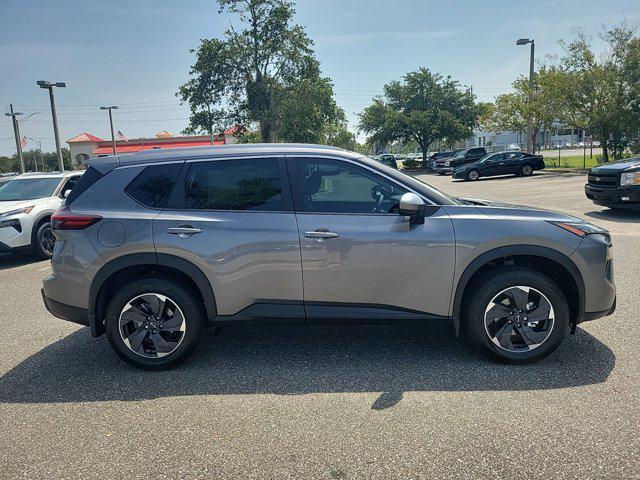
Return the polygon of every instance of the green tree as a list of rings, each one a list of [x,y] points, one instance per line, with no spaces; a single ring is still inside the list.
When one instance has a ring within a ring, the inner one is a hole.
[[[530,124],[533,128],[531,143],[541,129],[552,129],[554,124],[558,119],[558,105],[556,84],[557,80],[556,71],[552,69],[541,68],[534,78],[534,88],[531,101],[529,97],[531,91],[528,78],[521,76],[512,83],[513,92],[499,95],[493,104],[485,104],[481,106],[480,124],[484,130],[495,132],[511,131],[526,134]]]
[[[372,143],[385,144],[399,140],[405,142],[415,141],[421,147],[424,163],[429,146],[435,141],[442,140],[453,142],[469,138],[477,122],[478,111],[471,93],[461,87],[457,81],[431,72],[424,67],[405,75],[401,81],[394,81],[384,86],[384,96],[373,99],[373,103],[360,114],[360,129],[369,135],[368,142]]]
[[[204,39],[196,50],[196,61],[190,71],[190,79],[181,86],[177,95],[191,107],[190,125],[185,132],[217,132],[234,123],[257,124],[261,142],[272,142],[279,139],[288,140],[299,135],[305,138],[317,137],[321,124],[337,111],[335,104],[331,105],[333,93],[330,81],[320,76],[320,69],[312,49],[312,43],[302,27],[292,23],[294,12],[293,3],[286,0],[218,0],[219,13],[227,12],[239,20],[242,29],[237,30],[231,25],[224,33],[223,38]],[[305,121],[300,134],[296,133],[288,114]],[[298,105],[295,100],[305,99],[304,105]]]
[[[54,171],[58,170],[57,152],[43,152],[39,149],[23,150],[23,157],[26,172],[41,171]],[[0,173],[19,172],[20,170],[19,156],[15,153],[12,157],[0,156]],[[62,148],[63,162],[66,170],[72,170],[76,167],[72,165],[70,153],[68,148]]]
[[[333,146],[339,147],[351,151],[356,151],[358,146],[355,135],[347,129],[346,122],[338,122],[326,124],[324,130],[324,139],[322,143]]]
[[[609,160],[609,153],[616,159],[621,158],[626,148],[635,148],[640,134],[640,39],[635,36],[635,29],[622,24],[610,29],[604,29],[598,35],[604,46],[604,51],[599,55],[593,51],[590,37],[583,33],[579,33],[574,41],[568,44],[561,42],[565,49],[565,54],[557,66],[553,67],[560,81],[556,83],[557,93],[562,105],[557,109],[561,120],[569,125],[586,130],[602,144],[604,161]]]

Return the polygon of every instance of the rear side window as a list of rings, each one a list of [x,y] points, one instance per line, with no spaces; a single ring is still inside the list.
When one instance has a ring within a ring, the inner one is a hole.
[[[125,188],[125,192],[130,196],[142,204],[147,207],[160,209],[165,208],[170,198],[182,165],[177,163],[157,165],[147,167]]]
[[[99,171],[92,167],[89,167],[79,179],[75,185],[73,185],[71,193],[67,197],[65,201],[65,205],[70,205],[83,193],[90,187],[103,177],[103,176]],[[65,186],[66,189],[69,184],[70,179]]]
[[[193,163],[185,179],[185,205],[187,209],[280,211],[284,210],[280,175],[278,161],[275,157],[262,159],[224,160]]]

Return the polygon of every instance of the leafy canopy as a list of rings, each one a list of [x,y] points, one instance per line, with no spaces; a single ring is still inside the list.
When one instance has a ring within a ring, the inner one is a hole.
[[[369,135],[367,141],[383,144],[399,141],[408,142],[414,141],[421,147],[424,161],[429,147],[434,141],[444,141],[453,142],[469,138],[477,121],[479,111],[470,92],[462,89],[457,81],[431,72],[424,67],[405,75],[401,81],[394,81],[384,86],[384,96],[374,99],[372,104],[360,114],[360,129]]]
[[[218,0],[220,14],[226,12],[240,23],[240,29],[235,29],[232,22],[221,38],[205,39],[191,52],[196,54],[196,61],[190,71],[190,79],[179,88],[178,96],[191,107],[190,123],[186,133],[218,131],[234,123],[257,124],[261,141],[317,139],[323,123],[340,117],[342,113],[333,100],[333,87],[329,79],[322,77],[312,49],[312,42],[301,26],[293,24],[294,3],[284,0]],[[300,132],[294,132],[294,119],[305,120]]]

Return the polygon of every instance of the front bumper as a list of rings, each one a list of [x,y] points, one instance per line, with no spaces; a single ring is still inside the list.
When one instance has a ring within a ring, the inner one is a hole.
[[[41,290],[43,300],[46,308],[53,315],[58,318],[85,326],[89,326],[89,314],[88,310],[58,302],[49,298],[45,294],[44,289]]]
[[[626,187],[606,187],[596,186],[589,184],[585,184],[585,195],[597,205],[608,206],[615,206],[633,208],[640,208],[640,187],[636,186]]]

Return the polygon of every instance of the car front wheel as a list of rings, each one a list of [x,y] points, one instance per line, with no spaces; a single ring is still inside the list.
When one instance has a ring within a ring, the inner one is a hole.
[[[488,275],[481,277],[472,283],[470,295],[466,296],[463,307],[464,321],[464,332],[473,343],[494,358],[508,363],[521,364],[534,362],[545,357],[558,348],[569,329],[569,311],[566,299],[559,288],[551,279],[535,270],[524,267],[501,267],[490,271]]]
[[[476,170],[470,170],[467,174],[467,180],[471,181],[475,181],[479,179],[480,175],[478,171]]]
[[[521,175],[525,176],[529,176],[533,174],[533,169],[530,165],[526,165],[524,166],[523,166],[521,171]]]
[[[205,316],[199,296],[185,285],[171,278],[149,277],[134,281],[122,287],[112,298],[107,309],[106,332],[111,346],[122,359],[140,368],[158,370],[170,368],[184,361],[195,349],[200,339],[205,322]]]

